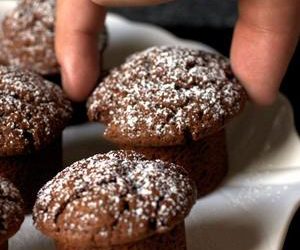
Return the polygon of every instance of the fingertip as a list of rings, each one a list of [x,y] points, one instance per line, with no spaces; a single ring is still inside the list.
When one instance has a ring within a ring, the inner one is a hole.
[[[57,4],[56,27],[55,48],[57,59],[61,67],[63,87],[69,98],[75,101],[84,101],[92,91],[97,82],[99,76],[100,68],[99,60],[100,54],[98,47],[98,36],[103,27],[105,19],[105,8],[94,4],[90,1],[84,0],[58,0]]]
[[[63,88],[65,92],[70,99],[75,102],[82,102],[86,100],[93,90],[93,89],[96,84],[99,77],[99,73],[100,71],[98,67],[93,67],[95,68],[90,67],[88,68],[82,67],[79,69],[76,67],[68,67],[62,69],[62,80]]]
[[[100,71],[100,52],[98,48],[98,40],[97,36],[87,33],[77,31],[73,34],[65,35],[64,38],[65,38],[64,42],[60,44],[60,50],[57,51],[57,57],[61,68],[63,84],[63,88],[71,100],[78,102],[84,101],[89,95],[95,86],[99,77]]]
[[[265,32],[262,33],[240,22],[238,22],[235,28],[230,55],[232,68],[235,74],[245,88],[250,98],[254,103],[265,106],[273,103],[277,97],[280,85],[288,66],[289,60],[292,54],[291,49],[294,45],[293,43],[277,34]]]
[[[71,100],[75,102],[83,102],[85,99],[85,95],[82,94],[81,90],[79,90],[78,85],[75,83],[74,85],[74,79],[73,81],[71,76],[70,78],[66,72],[65,74],[62,70],[62,83],[63,89],[69,98]]]
[[[247,59],[241,57],[238,51],[237,54],[231,52],[231,65],[233,72],[245,89],[248,95],[250,101],[260,106],[269,106],[273,104],[278,96],[278,92],[279,84],[271,78],[265,78],[266,74],[258,69],[254,70],[254,67],[251,62],[247,65]]]
[[[254,103],[265,106],[270,105],[276,100],[279,92],[279,88],[299,39],[299,10],[300,5],[296,4],[296,1],[291,0],[287,3],[282,1],[263,1],[257,0],[255,1],[239,0],[239,17],[236,24],[233,37],[231,49],[231,62],[233,70],[235,74],[245,88],[249,97]]]
[[[254,103],[260,106],[271,106],[276,100],[278,96],[278,91],[272,91],[274,92],[269,91],[256,93],[257,92],[253,92],[253,94],[250,89],[248,92],[250,100]]]
[[[71,100],[78,102],[84,101],[89,95],[95,86],[99,77],[100,71],[100,53],[97,44],[97,40],[92,37],[84,35],[76,34],[74,37],[66,39],[65,43],[62,50],[58,54],[58,60],[61,67],[61,71],[62,77],[63,87],[65,91]]]

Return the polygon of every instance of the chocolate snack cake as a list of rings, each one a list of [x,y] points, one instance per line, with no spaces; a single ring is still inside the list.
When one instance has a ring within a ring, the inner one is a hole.
[[[184,219],[188,214],[196,199],[196,190],[193,182],[182,167],[167,163],[160,160],[147,160],[143,155],[130,151],[112,151],[106,154],[99,154],[79,161],[66,168],[50,181],[39,191],[33,214],[35,226],[45,234],[54,239],[58,250],[88,250],[92,249],[111,250],[127,250],[131,249],[140,250],[181,250],[186,249],[185,240]]]
[[[2,34],[0,37],[0,65],[10,65],[34,71],[48,80],[61,85],[60,67],[56,58],[54,46],[55,32],[55,16],[56,0],[20,0],[18,4],[11,13],[8,13],[5,17],[2,23]],[[87,121],[85,103],[73,103],[73,107],[75,111],[72,120],[74,124]],[[107,31],[105,28],[99,37],[99,45],[100,61],[102,61],[102,54],[106,47],[108,38]]]
[[[143,147],[139,146],[135,147],[131,146],[122,146],[123,148],[141,153],[149,159],[160,159],[164,161],[182,166],[188,172],[190,176],[195,182],[197,186],[197,193],[198,197],[204,196],[212,191],[222,182],[228,171],[228,163],[226,145],[226,138],[225,131],[224,129],[199,141],[194,141],[190,140],[183,145],[156,147]]]
[[[62,165],[62,150],[61,139],[62,131],[70,120],[72,112],[71,103],[66,98],[61,89],[56,85],[31,72],[13,67],[0,66],[0,139],[1,143],[0,148],[0,175],[9,179],[15,184],[20,191],[25,202],[27,212],[33,204],[34,198],[37,192],[44,183],[50,178],[54,176]]]
[[[2,49],[6,55],[8,64],[35,71],[35,72],[45,76],[59,73],[59,66],[55,56],[54,45],[54,33],[55,11],[55,0],[21,0],[13,10],[5,16],[2,25],[2,39],[1,43]]]
[[[7,64],[35,71],[37,73],[47,78],[59,79],[59,66],[56,58],[54,46],[55,32],[55,16],[56,0],[20,0],[19,2],[12,12],[6,15],[2,23],[2,28],[1,51],[3,51],[6,56]],[[102,53],[106,46],[107,40],[107,33],[106,30],[99,36],[99,51]]]
[[[127,149],[130,148],[147,154],[151,159],[158,158],[182,164],[197,182],[198,192],[202,196],[204,190],[212,190],[214,187],[207,187],[207,181],[205,176],[209,176],[209,181],[215,188],[227,171],[227,165],[225,135],[223,130],[226,123],[241,112],[247,99],[245,91],[233,74],[228,60],[223,56],[193,49],[173,46],[164,46],[160,47],[153,47],[128,57],[125,63],[113,69],[110,73],[99,85],[88,100],[88,116],[91,121],[98,121],[107,124],[105,137]],[[208,158],[210,159],[199,161],[199,159]]]
[[[13,184],[6,179],[0,177],[0,250],[8,250],[8,239],[16,233],[19,229],[24,219],[24,212],[23,210],[24,206],[23,201],[18,190],[17,190]]]

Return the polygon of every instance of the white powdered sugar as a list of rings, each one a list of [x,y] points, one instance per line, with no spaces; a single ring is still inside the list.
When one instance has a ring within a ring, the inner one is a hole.
[[[56,0],[21,0],[15,9],[5,17],[2,26],[3,33],[0,38],[0,52],[5,55],[0,56],[0,61],[6,61],[5,64],[17,66],[19,67],[33,70],[38,73],[44,75],[59,74],[59,66],[56,58],[54,46],[55,34],[55,16]],[[106,30],[104,30],[99,37],[99,50],[102,51],[106,45],[107,35]]]
[[[112,151],[106,154],[99,154],[75,163],[61,172],[40,190],[34,210],[34,218],[36,226],[45,233],[56,237],[59,233],[71,236],[73,234],[93,234],[93,238],[102,239],[104,243],[117,241],[119,242],[142,238],[158,232],[163,232],[170,229],[183,220],[190,210],[196,198],[194,183],[188,178],[186,173],[181,167],[163,162],[159,160],[153,161],[146,160],[142,155],[129,151]]]
[[[11,182],[1,177],[0,178],[0,241],[1,243],[1,238],[9,233],[12,234],[11,230],[18,228],[22,222],[24,217],[23,206],[23,202],[18,191]]]
[[[13,67],[0,66],[0,139],[1,143],[0,150],[0,156],[6,156],[30,153],[32,150],[36,150],[49,144],[58,136],[71,118],[72,110],[71,104],[59,87],[52,83],[45,80],[41,77],[33,73]]]
[[[1,44],[2,50],[6,55],[8,64],[18,66],[24,68],[29,68],[41,74],[54,74],[59,72],[59,67],[56,58],[54,48],[54,40],[55,10],[56,0],[22,0],[12,12],[5,17],[2,26],[3,32]]]
[[[159,141],[166,145],[183,143],[187,135],[197,140],[222,127],[227,120],[239,113],[243,106],[246,98],[245,92],[231,71],[228,59],[224,57],[206,52],[173,46],[163,46],[161,47],[153,47],[130,56],[122,66],[113,69],[110,73],[98,86],[90,98],[88,103],[90,119],[109,123],[105,134],[112,139],[128,142],[147,144],[146,139],[150,144]]]

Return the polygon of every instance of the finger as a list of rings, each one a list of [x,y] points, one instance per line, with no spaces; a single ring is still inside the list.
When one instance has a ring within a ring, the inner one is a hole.
[[[258,104],[267,105],[272,103],[276,97],[281,82],[297,44],[299,38],[300,28],[300,1],[296,0],[288,0],[284,1],[280,0],[239,0],[239,18],[236,25],[231,50],[231,59],[233,70],[244,86],[252,100]]]
[[[93,2],[102,6],[107,6],[112,7],[123,6],[121,7],[128,6],[139,6],[150,5],[154,5],[169,2],[173,0],[90,0]]]
[[[70,98],[75,101],[81,101],[85,100],[92,90],[97,82],[100,70],[99,65],[98,36],[99,33],[103,27],[105,16],[105,12],[104,8],[89,1],[85,0],[57,0],[57,6],[56,29],[55,47],[58,60],[61,66],[63,82],[63,87]]]

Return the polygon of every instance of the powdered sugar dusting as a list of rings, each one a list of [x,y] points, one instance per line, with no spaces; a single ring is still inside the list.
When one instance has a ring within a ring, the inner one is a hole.
[[[7,64],[33,70],[41,75],[55,74],[59,73],[59,66],[56,58],[54,46],[55,32],[55,16],[56,0],[21,0],[13,11],[5,17],[2,26],[3,32],[0,47],[1,52],[5,54]],[[106,30],[99,38],[101,50],[106,45]]]
[[[21,198],[18,190],[14,187],[12,183],[0,177],[0,244],[2,239],[1,237],[6,235],[9,237],[12,232],[11,231],[18,228],[22,222],[24,217],[23,206],[23,202]]]
[[[159,160],[153,161],[146,160],[142,155],[133,152],[123,151],[113,151],[106,154],[100,154],[77,162],[64,170],[42,188],[38,195],[38,199],[34,208],[34,219],[37,227],[47,234],[56,237],[59,233],[71,238],[73,234],[78,235],[79,231],[83,235],[91,234],[93,239],[99,239],[98,245],[109,243],[113,244],[137,240],[155,233],[169,230],[175,225],[183,220],[190,210],[195,200],[195,187],[182,168],[173,164],[168,164]]]
[[[2,46],[10,65],[15,65],[24,68],[30,68],[41,74],[54,74],[59,72],[59,67],[56,58],[54,48],[54,32],[55,10],[56,0],[22,0],[10,14],[6,16],[2,24],[3,34]]]
[[[72,110],[70,101],[65,96],[60,88],[54,84],[45,80],[36,74],[13,67],[0,66],[0,139],[1,143],[0,150],[0,156],[25,154],[45,146],[52,142],[61,132],[71,117]]]
[[[164,46],[160,47],[153,47],[130,56],[123,65],[112,70],[109,76],[104,79],[96,89],[89,100],[89,116],[91,120],[108,122],[108,127],[105,134],[113,139],[133,142],[137,145],[141,139],[144,143],[156,141],[157,146],[157,139],[166,145],[183,143],[186,135],[190,134],[193,139],[197,140],[221,128],[227,120],[240,112],[246,99],[245,92],[232,73],[228,59],[221,56],[202,51],[172,46]]]

